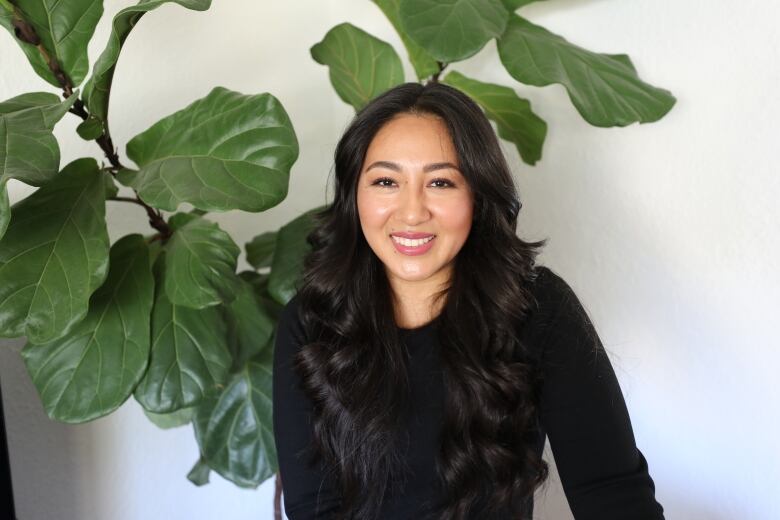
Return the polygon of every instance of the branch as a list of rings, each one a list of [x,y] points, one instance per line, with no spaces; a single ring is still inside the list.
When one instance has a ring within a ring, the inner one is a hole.
[[[281,512],[281,505],[282,483],[281,476],[280,472],[277,471],[275,481],[274,506],[274,520],[281,520],[282,517]]]
[[[72,84],[70,80],[62,69],[56,58],[50,54],[41,41],[34,28],[24,17],[19,9],[15,6],[3,0],[3,5],[8,11],[9,5],[12,12],[12,23],[14,27],[14,34],[20,40],[36,47],[61,87],[65,90],[66,98],[72,93]]]
[[[70,80],[60,66],[56,58],[51,55],[43,45],[33,26],[26,21],[17,7],[5,0],[0,0],[0,5],[6,9],[13,12],[13,24],[16,37],[22,41],[36,46],[63,90],[63,97],[67,99],[73,94],[73,86]],[[129,201],[143,206],[146,210],[149,217],[149,222],[151,226],[159,231],[165,241],[172,233],[160,212],[156,211],[141,200],[136,191],[136,199],[121,197],[114,197],[113,200]],[[123,168],[111,138],[106,130],[96,141],[115,170],[119,170]],[[84,120],[90,117],[81,99],[77,99],[69,111]]]
[[[436,83],[440,82],[439,81],[439,77],[440,75],[448,65],[448,63],[444,63],[439,61],[437,61],[438,67],[439,65],[439,70],[431,76],[429,82]]]
[[[149,206],[137,196],[136,192],[136,198],[116,196],[105,199],[107,200],[133,203],[142,206],[146,211],[149,218],[149,225],[158,231],[161,239],[165,242],[172,235],[172,231],[165,220],[161,212]]]
[[[43,45],[40,38],[31,24],[25,20],[20,10],[11,4],[7,4],[7,0],[0,0],[7,9],[9,5],[13,11],[13,23],[16,37],[22,41],[36,46],[63,90],[63,97],[67,99],[73,94],[73,85],[63,70],[55,57],[51,55]],[[104,152],[107,158],[116,169],[123,169],[109,134],[105,132],[96,141]],[[86,121],[89,116],[81,99],[77,99],[69,111]]]

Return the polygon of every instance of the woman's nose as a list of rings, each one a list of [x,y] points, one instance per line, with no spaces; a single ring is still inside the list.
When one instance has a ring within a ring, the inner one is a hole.
[[[398,210],[400,220],[410,225],[413,225],[426,220],[430,217],[430,213],[428,209],[424,192],[424,188],[407,185],[401,190],[400,199]]]

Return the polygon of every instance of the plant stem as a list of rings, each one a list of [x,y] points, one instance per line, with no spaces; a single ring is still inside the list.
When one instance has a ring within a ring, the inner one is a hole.
[[[13,22],[16,37],[22,41],[36,46],[63,90],[63,97],[67,100],[73,93],[73,86],[69,78],[61,68],[56,58],[49,53],[42,43],[34,28],[24,18],[21,12],[6,0],[0,0],[0,5],[13,13]],[[166,240],[172,233],[159,210],[153,209],[141,200],[136,191],[136,198],[116,197],[112,200],[130,201],[143,206],[146,210],[149,217],[149,222],[152,227],[160,232],[162,240]],[[119,170],[124,168],[120,161],[110,135],[107,130],[95,140],[100,147],[111,164],[114,170]],[[90,117],[81,99],[77,99],[69,111],[84,120]],[[115,171],[108,170],[115,176]]]
[[[152,208],[145,203],[136,194],[136,198],[117,196],[108,198],[105,200],[109,200],[133,203],[144,207],[149,218],[149,222],[150,226],[159,231],[159,238],[165,241],[171,236],[172,232],[170,228],[165,221],[163,216],[160,211]]]
[[[448,65],[448,63],[445,63],[437,61],[438,67],[439,65],[439,70],[434,74],[430,78],[429,82],[438,83],[439,81],[439,77],[440,75]]]
[[[274,520],[281,520],[281,503],[282,485],[281,474],[277,472],[275,480],[274,508]]]

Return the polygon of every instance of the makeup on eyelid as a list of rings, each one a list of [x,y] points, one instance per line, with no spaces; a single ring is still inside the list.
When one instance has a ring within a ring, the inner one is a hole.
[[[448,179],[444,178],[439,178],[429,181],[432,183],[446,183],[446,186],[435,186],[441,188],[445,188],[456,187],[456,184],[452,181]],[[388,188],[392,186],[385,186],[380,183],[385,182],[396,182],[392,179],[387,177],[382,177],[373,181],[370,185],[376,185],[376,186]]]

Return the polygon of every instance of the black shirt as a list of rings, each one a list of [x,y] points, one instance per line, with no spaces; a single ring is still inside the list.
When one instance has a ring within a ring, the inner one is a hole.
[[[540,428],[534,447],[540,455],[548,436],[564,491],[576,520],[663,520],[663,508],[655,499],[655,485],[649,474],[647,461],[636,445],[627,408],[612,366],[590,319],[570,286],[549,268],[537,265],[539,275],[530,287],[536,302],[519,332],[538,360],[543,379],[539,409]],[[284,496],[285,513],[292,520],[327,520],[333,518],[340,499],[334,481],[317,467],[308,467],[300,453],[310,442],[310,403],[298,386],[298,378],[291,368],[291,360],[306,337],[297,316],[297,295],[287,305],[280,316],[275,344],[273,383],[273,426]],[[445,389],[439,364],[435,319],[422,327],[398,330],[411,356],[410,371],[412,397],[406,457],[412,473],[403,493],[385,502],[381,519],[417,519],[424,500],[436,500],[435,460],[439,430],[442,421]],[[494,520],[531,519],[532,501],[525,510],[500,516]],[[488,517],[475,513],[480,520]]]

